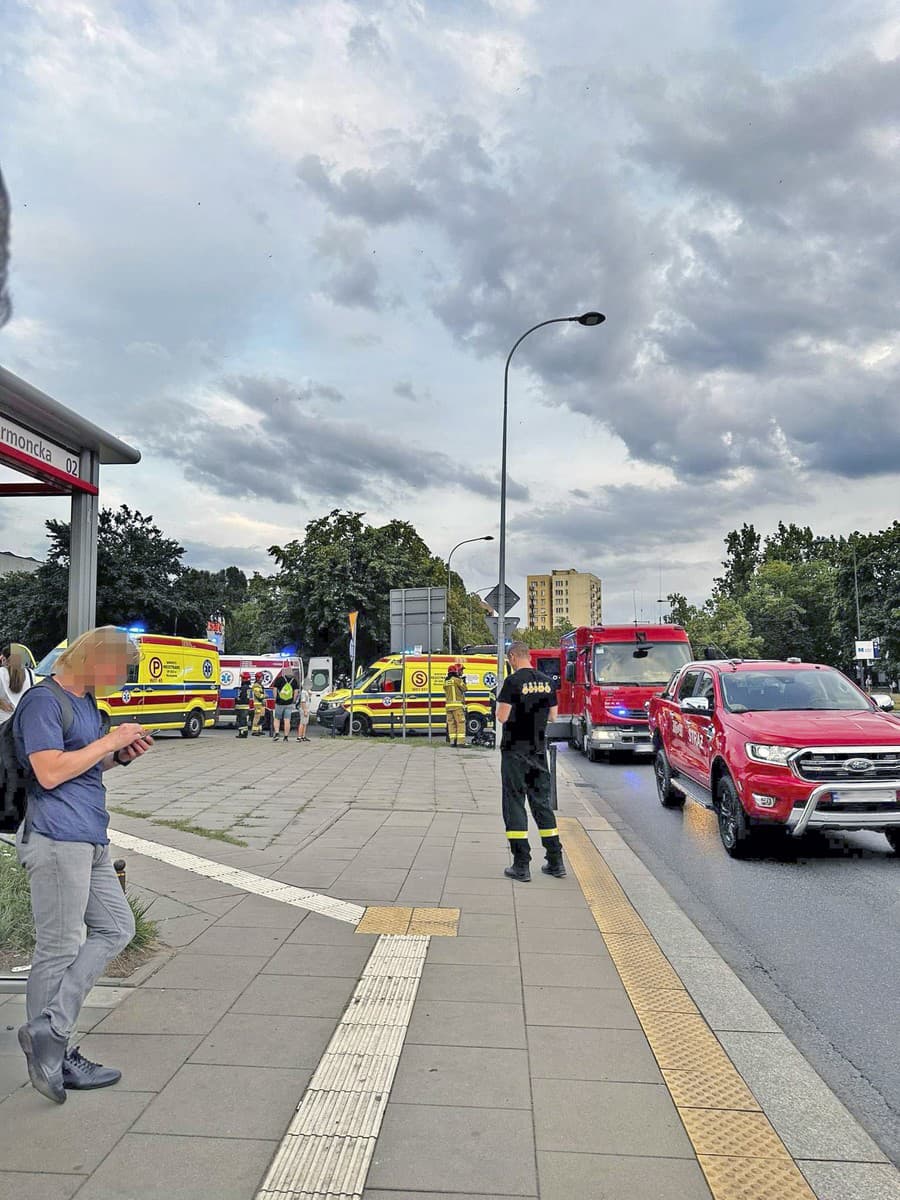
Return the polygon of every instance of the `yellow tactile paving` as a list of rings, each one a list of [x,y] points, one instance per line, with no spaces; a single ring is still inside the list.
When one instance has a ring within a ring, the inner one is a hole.
[[[814,1195],[804,1177],[792,1161],[769,1159],[732,1158],[724,1156],[701,1156],[699,1162],[714,1197],[730,1200],[814,1200]]]
[[[412,935],[447,936],[453,937],[457,936],[460,913],[459,908],[414,908],[408,932]]]
[[[417,936],[457,936],[460,913],[459,908],[418,908],[398,906],[369,906],[355,929],[358,934],[387,934]]]
[[[656,1058],[668,1088],[695,1149],[714,1200],[815,1200],[814,1194],[727,1054],[579,821],[561,816],[558,823],[566,854]]]
[[[767,1159],[791,1159],[781,1140],[763,1112],[685,1108],[678,1111],[698,1155]]]
[[[413,911],[412,907],[402,907],[372,906],[367,908],[362,918],[356,928],[356,933],[375,934],[407,934]]]
[[[633,987],[629,990],[629,998],[639,1016],[644,1012],[664,1012],[697,1013],[698,1009],[688,993],[680,988],[647,988]]]
[[[663,1069],[662,1073],[676,1106],[680,1108],[724,1109],[760,1112],[760,1107],[741,1077],[733,1069],[713,1074],[702,1070],[681,1070]]]

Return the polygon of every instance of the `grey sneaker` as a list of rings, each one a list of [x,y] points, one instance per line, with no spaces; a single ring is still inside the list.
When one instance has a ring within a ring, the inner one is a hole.
[[[49,1017],[42,1015],[32,1021],[28,1022],[18,1030],[19,1043],[26,1057],[29,1076],[33,1086],[43,1095],[57,1104],[63,1104],[66,1099],[62,1068],[68,1040],[58,1037],[52,1030]]]
[[[80,1054],[80,1047],[67,1051],[62,1068],[64,1088],[76,1090],[89,1090],[111,1086],[121,1080],[121,1071],[92,1062]]]

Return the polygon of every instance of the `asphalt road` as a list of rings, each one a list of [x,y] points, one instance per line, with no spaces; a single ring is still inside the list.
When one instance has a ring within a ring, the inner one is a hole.
[[[731,861],[720,845],[714,814],[687,800],[684,811],[663,809],[658,801],[650,763],[591,764],[578,752],[566,749],[567,760],[592,787],[582,789],[582,796],[610,821],[716,948],[896,1165],[900,1166],[900,857],[892,855],[883,836],[869,832],[814,835],[792,844],[773,838],[749,861]]]

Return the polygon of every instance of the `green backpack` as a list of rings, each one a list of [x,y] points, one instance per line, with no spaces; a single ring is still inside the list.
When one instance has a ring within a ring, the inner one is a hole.
[[[289,681],[285,681],[282,685],[278,692],[278,698],[281,703],[290,703],[293,697],[293,684]]]

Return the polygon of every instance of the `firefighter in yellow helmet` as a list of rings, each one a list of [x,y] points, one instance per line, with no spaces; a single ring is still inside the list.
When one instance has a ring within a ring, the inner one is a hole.
[[[251,690],[252,720],[251,736],[261,736],[263,732],[261,725],[266,709],[266,693],[263,681],[263,672],[256,672]]]
[[[466,730],[466,715],[465,711],[466,687],[462,664],[456,663],[449,667],[444,686],[446,705],[447,736],[451,745],[455,747],[465,746]]]

